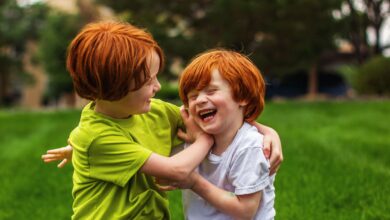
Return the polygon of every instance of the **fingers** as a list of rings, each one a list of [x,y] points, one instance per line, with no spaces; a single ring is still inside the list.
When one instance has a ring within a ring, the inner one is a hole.
[[[55,155],[42,155],[42,158],[45,163],[49,163],[55,161],[57,161],[63,158],[61,157],[59,157]],[[68,163],[68,159],[64,158],[66,159],[63,159],[57,166],[58,168],[62,168],[63,167]]]
[[[269,137],[269,140],[265,140],[265,142],[267,141],[271,142],[266,144],[269,145],[270,150],[270,154],[269,158],[270,162],[270,175],[272,175],[277,172],[283,160],[283,156],[281,142],[279,136],[275,131],[272,136]]]
[[[57,166],[58,168],[62,168],[67,164],[68,160],[67,159],[63,159]]]
[[[164,179],[156,178],[155,181],[158,188],[163,191],[169,191],[178,189],[178,184],[174,182],[173,183],[166,179]]]
[[[272,174],[276,173],[280,166],[283,160],[283,156],[281,152],[280,151],[277,153],[273,152],[273,155],[271,155],[270,164],[271,164],[270,171],[270,175],[274,175]]]
[[[170,191],[178,189],[177,188],[176,186],[166,185],[167,186],[157,185],[160,190],[163,191]]]
[[[273,166],[271,166],[270,171],[270,175],[269,173],[270,176],[276,173],[278,170],[281,163],[282,162],[278,162]]]
[[[46,163],[49,163],[54,161],[58,161],[58,159],[44,159],[42,160]]]
[[[177,136],[182,140],[185,142],[190,143],[191,141],[191,139],[189,135],[181,129],[179,129],[177,133]]]
[[[47,154],[60,154],[64,153],[64,149],[62,148],[59,148],[55,149],[51,149],[47,151]]]
[[[48,154],[65,154],[72,151],[72,147],[69,145],[67,145],[67,146],[59,148],[53,149],[48,150],[47,153]]]
[[[155,183],[158,185],[170,185],[170,181],[167,179],[160,178],[156,177],[155,179]]]
[[[186,110],[184,106],[181,106],[180,109],[181,116],[183,120],[185,120],[189,118],[189,115],[187,109]]]
[[[180,139],[185,140],[187,138],[187,134],[181,129],[179,129],[177,133],[177,135]]]
[[[268,136],[264,136],[263,145],[263,152],[266,158],[269,159],[270,159],[271,147],[271,138]]]
[[[62,158],[62,156],[58,154],[44,154],[46,155],[42,155],[41,158],[44,160],[52,159],[53,160],[58,160]]]

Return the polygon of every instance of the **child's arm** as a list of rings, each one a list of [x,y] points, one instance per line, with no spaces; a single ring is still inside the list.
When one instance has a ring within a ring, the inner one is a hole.
[[[203,132],[194,122],[191,116],[182,108],[181,110],[181,114],[186,127],[187,133],[192,140],[195,140],[191,145],[182,151],[176,154],[171,157],[166,157],[153,153],[151,155],[144,164],[140,170],[140,171],[145,173],[159,178],[171,180],[176,181],[182,181],[186,179],[197,166],[198,166],[208,153],[214,142],[213,138],[209,135]]]
[[[196,172],[194,172],[184,181],[179,183],[175,183],[174,186],[170,185],[166,186],[159,186],[160,189],[166,191],[170,190],[174,190],[178,188],[183,189],[190,189],[201,197],[206,201],[212,206],[219,210],[219,211],[231,216],[235,219],[252,219],[256,212],[260,203],[262,195],[260,191],[254,193],[243,195],[236,195],[233,193],[222,189],[216,186],[200,175]]]
[[[273,175],[278,169],[283,160],[283,156],[281,142],[280,138],[278,134],[275,130],[270,127],[260,124],[256,122],[250,123],[257,128],[260,133],[264,135],[263,145],[263,150],[264,154],[270,161],[270,175]]]
[[[62,160],[57,166],[59,168],[61,168],[65,166],[66,164],[67,163],[72,160],[72,147],[69,145],[66,146],[61,148],[52,149],[47,151],[46,154],[42,155],[41,157],[44,162],[47,163],[55,161]]]
[[[283,156],[281,142],[280,138],[278,134],[273,128],[260,124],[256,122],[250,123],[257,128],[260,133],[264,135],[263,146],[263,152],[266,157],[270,160],[270,175],[273,175],[279,168],[283,160]],[[178,137],[186,142],[188,142],[189,138],[188,136],[183,130],[179,129],[178,134],[177,132]]]
[[[261,197],[262,196],[260,191],[255,193],[243,195],[236,195],[233,193],[219,188],[208,181],[198,174],[194,172],[196,176],[197,174],[196,181],[192,188],[192,192],[193,191],[204,199],[218,210],[231,216],[235,219],[252,219],[256,212],[260,203]]]

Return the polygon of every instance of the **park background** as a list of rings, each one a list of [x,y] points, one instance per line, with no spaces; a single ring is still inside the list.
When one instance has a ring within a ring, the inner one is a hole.
[[[70,78],[65,68],[66,47],[83,25],[92,21],[107,20],[127,21],[150,31],[166,53],[166,66],[159,79],[162,83],[162,90],[157,94],[158,98],[180,104],[177,93],[177,79],[182,69],[195,54],[214,47],[223,47],[247,54],[259,68],[267,81],[267,100],[265,110],[257,121],[271,126],[277,130],[282,140],[285,159],[276,177],[276,219],[390,219],[390,99],[390,25],[389,21],[390,5],[389,0],[241,0],[134,0],[130,1],[124,0],[45,0],[1,0],[0,5],[0,209],[0,219],[69,219],[72,212],[71,208],[72,166],[68,165],[62,169],[57,169],[55,164],[43,164],[39,156],[47,150],[65,145],[69,133],[77,124],[81,108],[86,102],[75,95]],[[179,190],[169,194],[173,219],[183,219]]]

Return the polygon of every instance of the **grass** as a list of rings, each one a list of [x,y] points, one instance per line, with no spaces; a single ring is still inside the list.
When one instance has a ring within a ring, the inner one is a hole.
[[[285,159],[276,179],[276,201],[277,219],[362,219],[379,220],[390,219],[390,130],[389,123],[390,101],[363,101],[361,102],[322,102],[310,103],[300,102],[268,103],[260,121],[273,127],[278,131],[282,139]],[[44,165],[40,160],[40,155],[48,149],[65,145],[68,134],[77,123],[80,111],[42,112],[27,112],[3,110],[0,114],[0,219],[69,219],[71,212],[71,183],[72,167],[68,166],[63,169],[57,169],[55,164]],[[173,219],[182,219],[182,214],[179,191],[170,194],[171,208]]]

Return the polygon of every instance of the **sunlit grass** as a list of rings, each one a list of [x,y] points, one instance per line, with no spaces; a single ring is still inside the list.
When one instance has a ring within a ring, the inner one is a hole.
[[[309,103],[300,102],[268,103],[259,121],[277,129],[282,139],[285,159],[276,179],[276,201],[277,219],[390,219],[390,157],[390,101],[378,102],[331,102]],[[65,145],[68,134],[77,123],[79,118],[79,111],[44,112],[44,113],[0,111],[0,219],[69,219],[71,212],[72,166],[61,169],[57,169],[55,164],[44,165],[39,156],[48,149]],[[170,196],[173,219],[182,219],[182,214],[179,192],[173,192]]]

